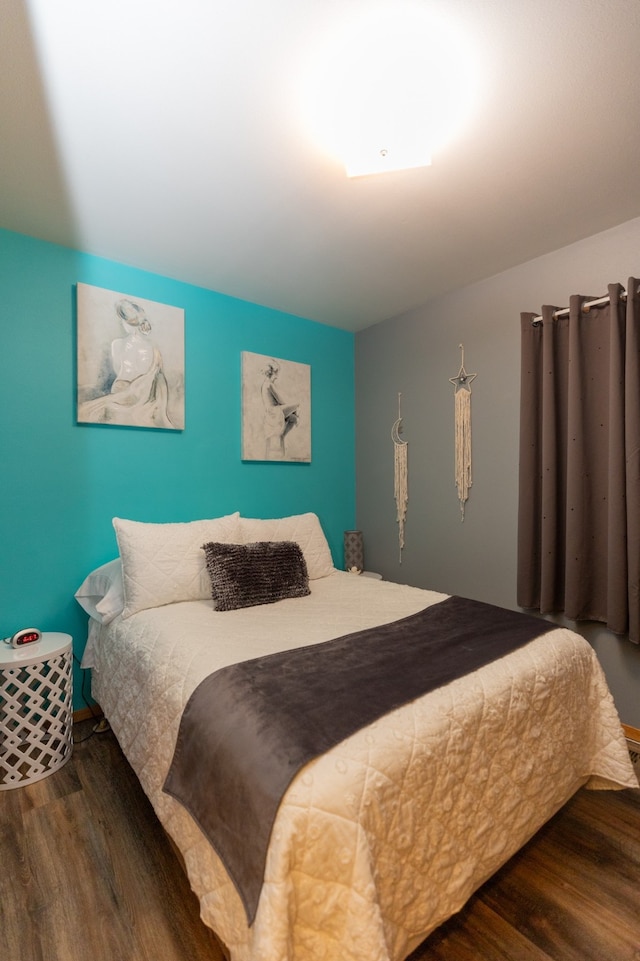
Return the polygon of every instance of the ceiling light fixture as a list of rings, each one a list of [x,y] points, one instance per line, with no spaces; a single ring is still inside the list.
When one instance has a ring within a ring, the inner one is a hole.
[[[421,4],[410,3],[378,8],[366,16],[351,21],[333,35],[314,57],[303,92],[305,113],[313,139],[343,163],[349,177],[429,165],[431,154],[455,134],[469,116],[476,92],[475,66],[469,45],[458,29],[432,14]]]

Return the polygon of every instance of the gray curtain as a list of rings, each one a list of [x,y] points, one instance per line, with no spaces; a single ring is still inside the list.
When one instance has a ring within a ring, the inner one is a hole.
[[[636,644],[640,639],[640,311],[637,279],[628,282],[626,299],[621,284],[609,285],[609,303],[584,310],[583,305],[594,297],[572,295],[569,311],[555,317],[556,307],[543,307],[541,324],[532,325],[533,313],[521,314],[522,342],[518,556],[518,606],[543,613],[564,612],[569,619],[602,621],[616,634],[627,634]]]

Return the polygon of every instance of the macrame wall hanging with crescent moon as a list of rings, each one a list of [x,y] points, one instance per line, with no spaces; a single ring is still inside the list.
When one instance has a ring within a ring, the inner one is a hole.
[[[394,446],[394,494],[396,505],[399,542],[399,563],[402,564],[402,553],[404,546],[404,538],[405,522],[408,500],[408,442],[399,437],[403,430],[401,411],[401,393],[398,393],[398,417],[392,426],[391,435]]]
[[[461,351],[461,364],[458,374],[448,380],[454,385],[455,419],[455,478],[461,514],[461,521],[464,521],[466,503],[472,483],[471,408],[471,384],[478,374],[467,374],[464,365],[464,344],[458,344]]]

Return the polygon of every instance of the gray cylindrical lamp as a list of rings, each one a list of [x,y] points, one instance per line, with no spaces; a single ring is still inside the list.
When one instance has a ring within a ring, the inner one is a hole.
[[[344,532],[344,564],[346,570],[356,573],[361,573],[364,569],[364,560],[363,537],[362,532],[358,530],[350,530]]]

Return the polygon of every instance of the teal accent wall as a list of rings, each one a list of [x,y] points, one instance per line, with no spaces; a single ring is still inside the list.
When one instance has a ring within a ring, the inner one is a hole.
[[[239,510],[243,515],[269,517],[315,510],[321,520],[337,566],[342,564],[342,532],[355,523],[354,408],[354,334],[56,245],[0,229],[0,321],[2,336],[0,391],[0,542],[2,549],[0,638],[24,626],[71,633],[78,659],[84,649],[87,619],[72,595],[90,570],[118,554],[111,519],[115,516],[151,522],[185,521]],[[185,308],[186,426],[184,432],[76,424],[76,285],[81,282]],[[312,419],[312,463],[308,464],[241,462],[240,380],[242,351],[251,351],[311,365]],[[76,666],[74,707],[83,707],[81,675]]]

